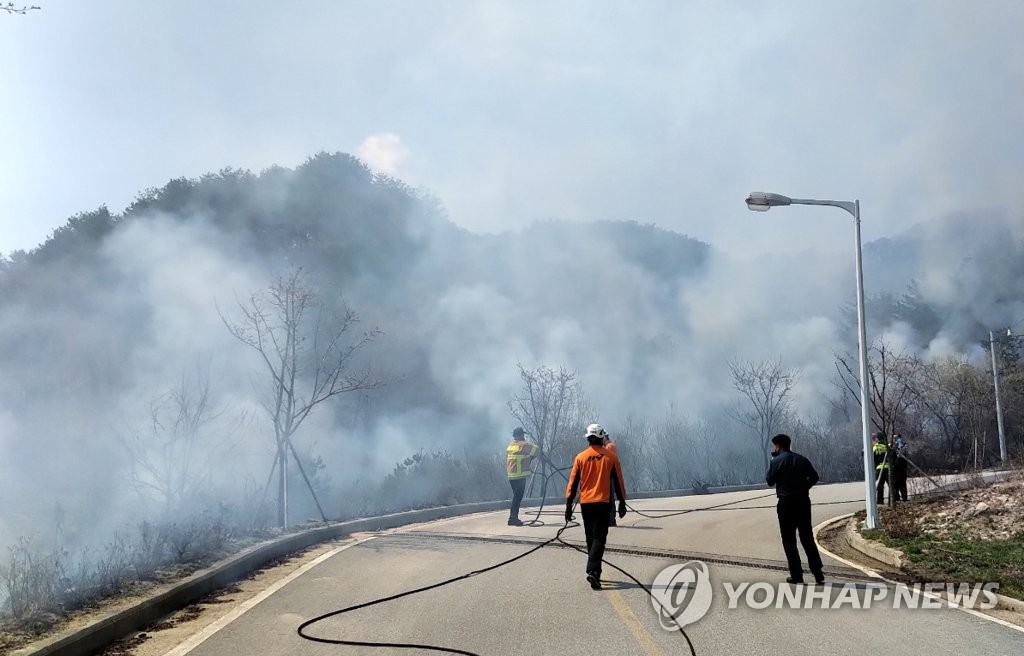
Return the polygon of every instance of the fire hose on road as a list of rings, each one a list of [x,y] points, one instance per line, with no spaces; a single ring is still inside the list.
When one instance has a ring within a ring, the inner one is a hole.
[[[525,551],[509,559],[432,584],[328,612],[305,621],[297,628],[297,634],[304,639],[325,644],[403,649],[417,649],[470,656],[480,656],[474,652],[438,645],[376,641],[361,641],[322,637],[309,634],[307,628],[327,619],[432,590],[490,572],[523,559],[548,546],[562,546],[586,553],[584,547],[562,540],[562,534],[569,528],[579,526],[574,520],[564,524],[552,538],[537,543]],[[681,510],[669,510],[649,509],[644,513],[627,504],[629,509],[641,517],[657,520],[694,513],[771,508],[775,505],[736,506],[740,504],[767,498],[776,494],[772,491],[761,495],[731,501],[704,507]],[[710,554],[699,554],[703,558],[711,562],[769,569],[785,569],[779,564],[757,562],[733,556]],[[569,468],[559,468],[541,452],[541,459],[552,469],[543,477],[541,503],[529,525],[543,526],[540,517],[544,512],[547,484],[551,477],[559,473],[568,480],[565,473]],[[603,558],[605,564],[624,575],[640,587],[667,615],[672,616],[647,586],[627,571]],[[612,553],[660,557],[681,555],[624,548],[611,548]],[[689,636],[681,626],[677,625],[677,629],[686,641],[691,656],[696,656],[696,650]],[[429,534],[422,537],[450,539],[475,539],[471,536]],[[481,540],[529,544],[527,540],[476,537]],[[860,502],[864,499],[851,499],[839,501],[823,502],[814,505],[834,505]],[[907,458],[909,463],[940,490],[944,488]],[[926,492],[910,495],[923,496]]]

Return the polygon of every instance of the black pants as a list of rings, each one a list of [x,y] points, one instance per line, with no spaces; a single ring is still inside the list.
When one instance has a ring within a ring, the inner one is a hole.
[[[807,558],[808,568],[816,580],[822,578],[822,561],[814,539],[811,521],[811,504],[808,496],[787,496],[778,498],[777,511],[782,541],[791,577],[802,581],[803,573],[797,543],[797,533]]]
[[[609,525],[610,510],[613,504],[607,502],[579,504],[584,526],[588,555],[586,572],[600,577],[602,566],[602,560],[605,549]]]
[[[889,480],[889,468],[884,468],[881,470],[876,470],[877,483],[876,494],[876,502],[879,506],[885,503],[885,487]],[[890,494],[893,492],[890,488]]]
[[[522,500],[525,494],[527,477],[516,479],[509,479],[513,494],[509,518],[511,520],[518,520],[518,516]]]
[[[891,494],[895,494],[895,501],[907,501],[907,471],[905,467],[897,466],[893,468],[892,475]]]

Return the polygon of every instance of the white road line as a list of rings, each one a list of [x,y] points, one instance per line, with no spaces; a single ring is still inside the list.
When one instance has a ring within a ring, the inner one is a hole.
[[[818,532],[829,524],[851,517],[853,513],[827,520],[814,527],[813,532],[816,541],[821,552],[834,559],[858,570],[872,577],[877,578],[893,586],[900,585],[895,581],[889,580],[877,572],[840,557],[824,548],[817,539]],[[947,607],[956,609],[975,616],[1001,625],[1019,632],[1024,633],[1024,628],[996,617],[954,604],[942,597],[928,592],[922,589],[919,594],[944,603]]]
[[[165,656],[184,656],[242,615],[306,572],[342,551],[373,539],[377,536],[371,536],[338,547],[326,553],[307,563],[288,576],[276,582],[255,596],[245,601],[232,611],[223,616],[165,654]]]

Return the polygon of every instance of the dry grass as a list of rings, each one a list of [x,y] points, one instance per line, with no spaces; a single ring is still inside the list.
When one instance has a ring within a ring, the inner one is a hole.
[[[997,582],[1000,586],[1000,593],[1024,598],[1024,480],[1014,475],[1011,479],[897,505],[894,509],[880,508],[881,531],[865,532],[865,536],[901,550],[909,560],[906,572],[924,581]]]
[[[0,564],[0,647],[10,647],[47,632],[64,617],[99,601],[137,590],[145,581],[160,581],[178,578],[224,554],[225,547],[232,542],[235,532],[224,516],[206,514],[192,520],[161,525],[143,521],[134,534],[118,533],[101,551],[72,553],[60,545],[44,545],[31,538],[23,538],[9,548],[6,561]]]

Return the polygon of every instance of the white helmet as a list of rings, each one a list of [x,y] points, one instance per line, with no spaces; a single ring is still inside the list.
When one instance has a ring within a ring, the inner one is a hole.
[[[595,423],[589,425],[586,430],[586,434],[585,437],[590,437],[592,436],[602,438],[602,439],[608,436],[607,432],[603,428],[600,424]]]

